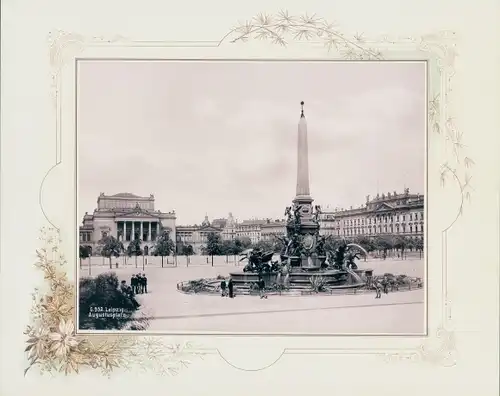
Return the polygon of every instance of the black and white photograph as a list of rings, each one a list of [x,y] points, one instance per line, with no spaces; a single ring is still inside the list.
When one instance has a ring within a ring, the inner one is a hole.
[[[187,334],[373,335],[421,335],[426,333],[426,180],[427,86],[426,63],[419,61],[359,61],[129,60],[78,60],[76,101],[77,117],[77,209],[76,226],[79,230],[79,257],[77,261],[77,315],[79,332],[133,332]]]

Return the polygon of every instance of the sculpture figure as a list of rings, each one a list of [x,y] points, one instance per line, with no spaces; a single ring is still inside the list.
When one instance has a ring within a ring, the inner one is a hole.
[[[285,212],[285,214],[284,214],[286,217],[288,222],[291,222],[292,218],[291,207],[286,207]]]
[[[316,205],[315,208],[314,216],[314,220],[317,224],[319,222],[319,218],[322,212],[321,209],[322,208],[318,205]]]
[[[346,268],[355,269],[357,269],[357,266],[354,260],[360,258],[358,254],[359,253],[354,252],[349,249],[348,250],[348,251],[344,260],[345,260],[345,264]]]
[[[275,252],[263,252],[259,249],[253,249],[248,253],[241,255],[243,256],[240,261],[247,259],[248,263],[243,269],[244,272],[258,272],[256,273],[270,272],[278,268],[276,264],[271,262],[272,257]]]
[[[294,213],[294,217],[296,221],[296,222],[300,223],[300,212],[302,208],[302,205],[298,205],[293,209]]]

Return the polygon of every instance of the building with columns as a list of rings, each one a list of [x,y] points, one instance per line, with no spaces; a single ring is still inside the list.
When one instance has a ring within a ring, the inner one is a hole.
[[[113,195],[106,195],[102,192],[97,199],[97,207],[92,214],[85,213],[82,225],[79,230],[81,245],[90,246],[93,254],[99,254],[99,242],[104,237],[110,235],[121,241],[126,249],[135,234],[139,234],[145,255],[149,255],[154,244],[163,229],[169,229],[171,240],[176,241],[175,212],[162,212],[154,208],[154,194],[147,197],[142,197],[129,193],[121,193]]]
[[[386,235],[411,237],[412,239],[423,238],[424,232],[424,196],[419,194],[410,194],[409,189],[406,188],[402,194],[396,192],[378,195],[374,198],[366,197],[366,203],[356,208],[345,209],[336,209],[332,211],[324,211],[320,217],[320,234],[331,235],[341,237],[374,237]]]

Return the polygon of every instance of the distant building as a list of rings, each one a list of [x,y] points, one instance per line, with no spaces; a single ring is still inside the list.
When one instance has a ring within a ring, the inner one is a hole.
[[[236,231],[236,222],[231,212],[229,214],[227,219],[225,219],[225,223],[222,232],[222,239],[225,240],[232,240],[236,239],[237,236]]]
[[[125,250],[136,233],[142,241],[142,247],[145,255],[151,254],[151,249],[163,229],[169,229],[171,240],[176,241],[175,228],[176,217],[175,212],[162,212],[154,208],[155,199],[153,194],[148,197],[142,197],[129,193],[121,193],[109,196],[101,193],[97,200],[97,207],[92,214],[85,213],[82,224],[79,228],[80,245],[90,246],[93,255],[99,254],[99,243],[104,237],[112,235],[124,244]]]
[[[221,234],[223,229],[219,227],[214,227],[210,222],[207,215],[200,226],[196,225],[191,225],[183,226],[181,225],[176,227],[176,232],[178,243],[187,245],[191,245],[195,254],[202,254],[207,242],[208,234],[212,233],[216,233]]]
[[[373,237],[384,235],[404,235],[414,239],[423,238],[424,230],[424,196],[419,194],[410,194],[408,188],[404,192],[399,194],[395,192],[379,195],[372,199],[367,195],[365,205],[345,210],[324,211],[320,217],[320,233],[324,235],[332,235],[342,237],[358,237],[362,236]]]
[[[261,225],[261,240],[265,241],[269,241],[273,242],[276,236],[282,236],[286,235],[286,221],[278,219],[276,220],[269,220],[264,224]]]
[[[241,239],[242,238],[250,238],[252,243],[258,243],[261,239],[261,229],[262,225],[266,224],[268,220],[262,219],[254,219],[250,220],[245,220],[240,223],[236,223],[236,237]]]

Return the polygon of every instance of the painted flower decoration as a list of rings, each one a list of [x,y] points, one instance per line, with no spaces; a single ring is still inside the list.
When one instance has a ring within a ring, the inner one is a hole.
[[[59,324],[56,332],[49,333],[49,338],[52,342],[51,351],[55,353],[55,355],[59,357],[63,357],[67,356],[71,348],[78,346],[78,342],[73,335],[74,325],[72,321],[66,321],[62,319]]]
[[[63,319],[71,314],[72,307],[68,305],[64,299],[56,298],[50,297],[52,298],[47,298],[46,304],[42,304],[42,306],[47,312],[47,314],[54,318],[60,319],[60,323],[65,321]]]
[[[32,361],[33,360],[45,357],[47,351],[48,337],[49,332],[45,327],[41,327],[35,330],[34,330],[27,342],[28,346],[26,347],[25,352],[29,352],[28,358]]]

